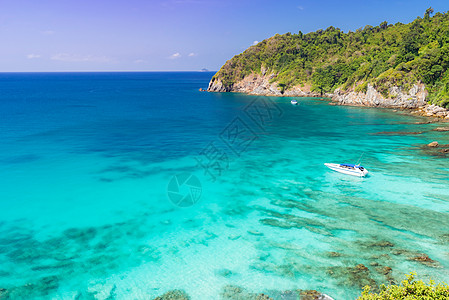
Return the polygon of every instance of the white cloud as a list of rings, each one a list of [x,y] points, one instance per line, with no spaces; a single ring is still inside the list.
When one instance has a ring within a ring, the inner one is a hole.
[[[140,64],[148,62],[147,61],[142,59],[138,59],[133,61],[135,62],[133,63]]]
[[[84,55],[70,54],[64,53],[60,53],[52,56],[51,59],[53,60],[67,62],[96,62],[103,63],[112,62],[112,59],[109,58],[105,56]]]
[[[25,57],[27,57],[27,59],[34,59],[39,58],[42,56],[38,54],[29,54]]]
[[[304,10],[304,7],[300,6],[296,7],[300,10]]]
[[[193,57],[197,55],[198,54],[191,52],[193,53],[189,53],[188,55],[189,57]]]
[[[177,59],[181,57],[181,54],[178,52],[173,54],[168,58],[171,59]]]
[[[252,45],[256,45],[260,42],[256,40],[252,43]]]

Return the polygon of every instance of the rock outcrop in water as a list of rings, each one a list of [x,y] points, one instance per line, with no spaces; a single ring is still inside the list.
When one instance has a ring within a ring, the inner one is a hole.
[[[424,106],[419,108],[417,112],[419,114],[425,116],[433,117],[437,117],[442,118],[449,119],[449,110],[435,105],[426,105]]]

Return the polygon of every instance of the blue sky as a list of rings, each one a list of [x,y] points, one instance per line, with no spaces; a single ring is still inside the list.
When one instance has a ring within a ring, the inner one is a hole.
[[[370,25],[377,25],[383,21],[406,23],[423,14],[430,5],[439,12],[448,12],[449,0],[424,1],[420,0],[376,0],[366,1],[304,0],[251,1],[247,0],[27,0],[0,0],[0,72],[24,71],[182,71],[206,69],[217,70],[227,60],[244,50],[256,41],[260,41],[277,33],[296,32],[300,30],[305,33],[326,28],[331,25],[347,31]]]

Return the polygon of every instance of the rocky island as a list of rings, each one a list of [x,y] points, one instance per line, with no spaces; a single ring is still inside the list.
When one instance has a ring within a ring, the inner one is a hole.
[[[368,25],[353,32],[345,33],[338,28],[331,27],[306,34],[278,34],[254,45],[225,63],[209,82],[208,92],[239,92],[255,95],[282,96],[323,97],[329,98],[337,104],[408,109],[415,109],[423,115],[449,119],[449,13],[437,13],[432,17],[433,9],[428,8],[423,18],[419,17],[409,24],[397,23],[393,25],[383,22],[375,27]]]

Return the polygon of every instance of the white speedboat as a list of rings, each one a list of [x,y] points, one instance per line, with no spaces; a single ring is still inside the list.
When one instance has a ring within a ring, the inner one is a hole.
[[[293,105],[297,105],[298,104],[297,100],[293,99],[292,101],[291,99],[291,104]]]
[[[362,166],[358,165],[350,164],[341,164],[329,163],[325,163],[325,167],[326,166],[332,170],[345,174],[356,176],[364,177],[368,174],[368,170]]]

